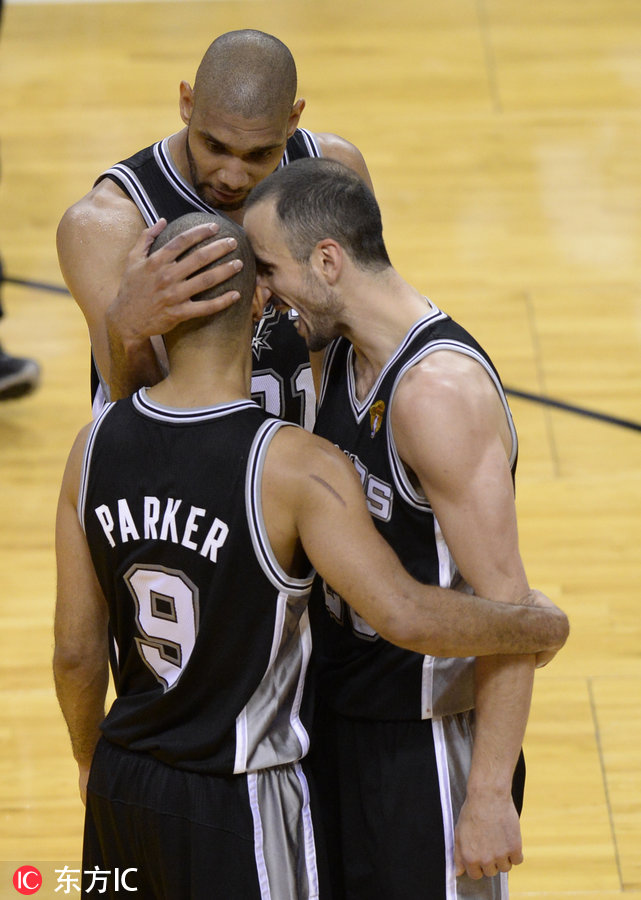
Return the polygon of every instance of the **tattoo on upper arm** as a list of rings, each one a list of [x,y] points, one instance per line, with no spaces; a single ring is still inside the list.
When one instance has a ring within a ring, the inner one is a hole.
[[[323,479],[315,475],[309,476],[316,481],[324,487],[325,487],[345,508],[347,504],[340,494],[336,491]]]

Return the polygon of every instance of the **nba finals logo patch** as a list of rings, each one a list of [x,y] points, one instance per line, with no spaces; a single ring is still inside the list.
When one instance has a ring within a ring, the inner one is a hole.
[[[370,408],[370,430],[371,438],[375,438],[374,437],[380,428],[382,423],[385,410],[385,402],[380,400],[374,403]]]

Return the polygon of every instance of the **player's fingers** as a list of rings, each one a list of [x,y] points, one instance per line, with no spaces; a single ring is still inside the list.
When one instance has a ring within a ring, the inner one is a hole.
[[[210,239],[217,234],[220,229],[219,223],[205,223],[189,229],[177,235],[173,238],[162,248],[158,252],[162,255],[161,259],[173,261],[177,260],[180,256],[207,239]]]
[[[224,261],[212,267],[199,271],[191,277],[185,279],[181,285],[181,291],[184,300],[198,293],[218,286],[240,271],[243,265],[241,260],[234,259],[226,262]]]
[[[459,848],[458,842],[456,841],[454,851],[454,863],[455,873],[457,877],[465,874],[466,870],[466,866],[462,855]]]
[[[129,255],[134,258],[144,257],[148,255],[148,251],[156,237],[163,231],[167,224],[167,219],[161,218],[155,223],[141,232]]]
[[[237,247],[237,241],[233,238],[223,238],[200,245],[185,257],[176,263],[176,269],[186,277],[200,270],[211,266],[222,259]]]
[[[485,874],[483,868],[477,863],[469,863],[469,862],[465,864],[464,869],[465,873],[473,880],[479,880]]]
[[[537,669],[545,667],[556,655],[557,651],[555,648],[554,650],[542,651],[536,654],[536,660],[535,664]]]
[[[512,865],[516,866],[522,864],[524,860],[524,855],[520,849],[510,853],[508,858]]]
[[[232,305],[240,299],[240,293],[237,291],[228,291],[213,299],[203,301],[199,300],[195,302],[189,301],[189,306],[180,307],[185,319],[212,315],[221,311]]]
[[[549,597],[538,590],[532,587],[527,594],[519,600],[519,604],[529,606],[531,606],[553,610],[558,610],[558,608]]]

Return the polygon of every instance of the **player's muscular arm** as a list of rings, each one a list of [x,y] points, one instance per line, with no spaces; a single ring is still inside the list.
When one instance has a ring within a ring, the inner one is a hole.
[[[373,184],[363,156],[356,146],[335,134],[327,133],[318,133],[316,137],[324,157],[338,161],[355,171],[373,192]]]
[[[181,253],[218,231],[217,226],[200,226],[180,235],[151,257],[149,251],[154,239],[164,226],[164,219],[147,229],[136,207],[112,182],[104,181],[65,214],[58,229],[58,248],[62,274],[87,319],[95,359],[103,379],[109,384],[111,399],[127,396],[141,386],[155,384],[164,373],[151,339],[165,333],[181,321],[219,311],[237,299],[237,292],[226,292],[214,300],[191,303],[192,295],[222,283],[238,270],[239,261],[225,262],[204,272],[199,269],[223,258],[233,247],[229,239],[212,242],[177,262]]]
[[[103,379],[108,383],[110,375],[110,358],[106,316],[110,306],[117,294],[129,252],[146,226],[136,207],[113,183],[104,181],[66,211],[58,227],[57,236],[58,257],[63,278],[85,317],[88,327],[95,361]],[[152,366],[149,376],[157,378],[154,354],[147,360]]]
[[[560,611],[508,606],[432,586],[421,585],[411,578],[385,540],[378,534],[367,511],[360,481],[344,454],[324,440],[295,428],[283,428],[272,441],[265,465],[263,484],[263,508],[271,544],[282,566],[292,574],[301,574],[290,567],[300,556],[301,545],[313,566],[379,634],[392,642],[422,653],[446,656],[463,656],[502,652],[518,646],[525,652],[536,652],[541,641],[557,646],[565,640],[566,622]]]
[[[85,428],[76,440],[68,461],[59,498],[56,527],[56,551],[58,570],[58,582],[54,629],[55,645],[53,664],[56,693],[69,730],[74,757],[78,765],[81,796],[85,800],[87,778],[94,750],[99,737],[99,725],[104,717],[104,706],[108,683],[107,606],[95,573],[77,513],[76,506],[82,458],[87,432]]]
[[[479,364],[459,354],[443,352],[434,354],[411,371],[400,386],[392,410],[394,434],[401,457],[417,477],[429,499],[447,543],[466,581],[480,594],[512,603],[527,590],[527,581],[519,552],[513,492],[508,460],[509,436],[505,414],[492,382]],[[507,870],[522,861],[519,823],[510,795],[512,776],[525,731],[531,696],[534,667],[534,657],[502,656],[477,661],[477,729],[467,798],[457,825],[456,869],[475,878]]]

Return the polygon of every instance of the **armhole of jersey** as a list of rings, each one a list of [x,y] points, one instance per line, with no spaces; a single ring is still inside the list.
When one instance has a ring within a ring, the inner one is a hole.
[[[86,502],[87,486],[93,450],[97,433],[105,417],[115,404],[110,403],[105,405],[93,424],[88,435],[84,450],[77,504],[77,513],[83,532],[86,532],[85,523],[85,506]]]
[[[298,128],[294,135],[301,135],[308,158],[321,158],[323,155],[319,145],[315,134],[303,128]],[[281,168],[285,166],[291,162],[288,149],[286,147],[278,167]]]
[[[95,393],[92,399],[92,418],[96,420],[107,403],[110,402],[110,393],[108,385],[106,384],[96,362],[92,347],[91,353],[92,363],[97,381],[97,385]]]
[[[254,551],[261,567],[274,586],[293,596],[304,596],[310,589],[314,575],[313,570],[305,579],[297,579],[287,574],[280,565],[272,549],[263,516],[261,487],[265,460],[272,439],[281,427],[299,427],[283,421],[270,419],[260,427],[252,444],[247,465],[245,491],[246,513]]]
[[[134,173],[120,162],[101,174],[96,183],[108,177],[119,185],[136,205],[148,227],[154,224],[160,218],[152,202],[142,184]]]
[[[323,155],[316,138],[315,134],[304,128],[300,128],[298,129],[303,136],[306,148],[309,152],[309,156],[315,158],[321,158]]]
[[[490,377],[496,389],[503,406],[511,436],[511,450],[509,460],[510,469],[515,464],[518,448],[518,440],[512,416],[505,393],[497,375],[482,355],[472,348],[464,344],[452,341],[436,341],[420,351],[405,364],[399,373],[393,385],[390,396],[390,412],[397,387],[402,377],[410,368],[433,352],[446,349],[466,355],[478,362]],[[398,453],[394,439],[391,424],[391,413],[387,418],[389,458],[396,488],[406,502],[420,509],[431,509],[429,502],[412,484],[407,474],[406,469]]]

